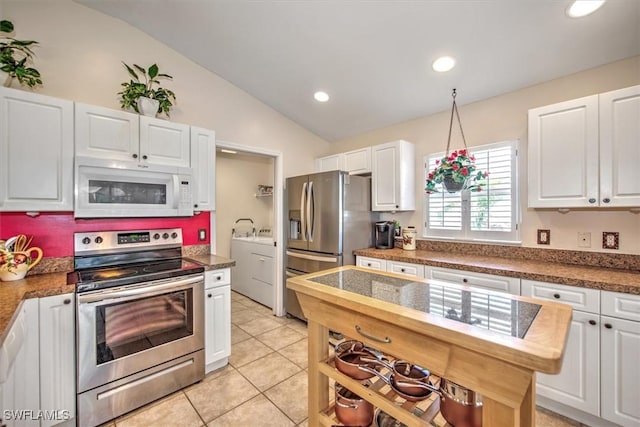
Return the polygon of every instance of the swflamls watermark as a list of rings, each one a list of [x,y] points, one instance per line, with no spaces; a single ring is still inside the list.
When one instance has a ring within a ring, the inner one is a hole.
[[[21,421],[34,420],[63,421],[71,420],[71,414],[69,410],[26,410],[5,410],[2,412],[3,416],[3,420],[17,420]]]

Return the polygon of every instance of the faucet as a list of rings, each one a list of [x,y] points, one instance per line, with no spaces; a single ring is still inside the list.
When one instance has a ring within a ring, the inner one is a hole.
[[[253,220],[250,218],[241,218],[237,220],[236,219],[235,224],[237,224],[242,221],[248,221],[251,223],[252,227],[252,236],[255,240],[256,235],[256,231]],[[232,228],[232,237],[236,237],[236,233],[235,228],[236,227]]]

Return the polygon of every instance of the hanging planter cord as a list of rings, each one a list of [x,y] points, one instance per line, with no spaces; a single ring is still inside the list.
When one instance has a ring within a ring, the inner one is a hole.
[[[467,147],[465,138],[458,111],[457,106],[455,99],[457,94],[456,95],[456,90],[454,87],[452,94],[453,101],[452,106],[449,131],[446,152],[447,156],[449,154],[450,144],[452,132],[452,126],[454,114],[455,113],[459,126],[464,146],[465,150]]]

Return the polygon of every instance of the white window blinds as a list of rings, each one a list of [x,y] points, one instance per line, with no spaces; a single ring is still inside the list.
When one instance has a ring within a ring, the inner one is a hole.
[[[425,237],[445,237],[472,240],[515,241],[519,239],[517,224],[517,141],[507,141],[469,149],[474,156],[478,171],[488,171],[489,175],[480,192],[463,191],[456,193],[442,192],[427,194],[425,213]],[[435,161],[443,157],[444,152],[428,156],[425,160],[425,177],[436,166]]]

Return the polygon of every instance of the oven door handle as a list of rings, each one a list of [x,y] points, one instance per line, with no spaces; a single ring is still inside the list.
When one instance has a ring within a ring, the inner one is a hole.
[[[106,300],[120,299],[122,301],[138,298],[142,295],[147,296],[151,296],[192,287],[191,285],[204,281],[204,276],[200,275],[198,276],[185,279],[171,281],[167,283],[139,286],[140,287],[120,288],[113,290],[104,290],[78,295],[78,304],[89,303],[102,302]]]

